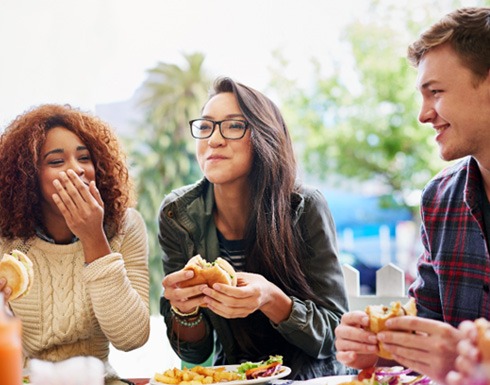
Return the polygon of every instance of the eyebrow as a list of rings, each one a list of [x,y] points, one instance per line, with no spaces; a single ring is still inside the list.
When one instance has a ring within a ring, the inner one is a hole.
[[[229,114],[225,116],[225,120],[228,119],[236,118],[240,118],[244,119],[244,116],[241,114]],[[211,116],[207,115],[203,115],[202,118],[209,119],[211,120]]]
[[[435,80],[429,80],[425,82],[419,87],[417,87],[418,89],[423,90],[428,88],[433,84],[438,82]]]
[[[52,154],[59,154],[64,152],[64,149],[60,148],[56,148],[46,153],[43,157],[43,159],[47,159],[45,158]],[[85,146],[77,146],[76,151],[80,151],[87,150],[87,147]]]

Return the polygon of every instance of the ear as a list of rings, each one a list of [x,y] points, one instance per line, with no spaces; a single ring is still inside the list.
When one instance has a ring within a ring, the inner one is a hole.
[[[490,68],[487,72],[487,74],[486,79],[482,82],[482,86],[485,87],[488,100],[490,100]]]

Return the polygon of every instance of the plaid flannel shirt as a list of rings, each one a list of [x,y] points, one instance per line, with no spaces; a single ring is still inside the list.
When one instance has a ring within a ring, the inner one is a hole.
[[[410,295],[416,298],[419,316],[446,322],[454,326],[467,319],[473,320],[479,317],[490,319],[490,266],[489,253],[485,236],[481,199],[482,187],[482,179],[476,160],[468,157],[438,174],[425,188],[422,196],[421,213],[422,219],[421,234],[424,250],[418,261],[418,275],[410,290]]]

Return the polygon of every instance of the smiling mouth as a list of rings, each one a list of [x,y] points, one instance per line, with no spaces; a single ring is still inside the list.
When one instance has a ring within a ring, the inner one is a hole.
[[[446,125],[443,125],[435,127],[434,128],[437,134],[441,133],[442,132],[448,128],[449,126],[449,124],[444,124]]]
[[[221,156],[211,156],[206,159],[208,160],[221,160],[226,159],[225,157]]]

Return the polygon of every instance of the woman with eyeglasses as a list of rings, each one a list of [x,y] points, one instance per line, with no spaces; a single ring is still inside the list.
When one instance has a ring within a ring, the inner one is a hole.
[[[196,142],[196,156],[204,178],[196,183],[173,191],[164,198],[159,215],[159,239],[162,250],[165,276],[163,280],[164,294],[161,300],[161,312],[165,319],[169,339],[174,350],[184,361],[201,364],[214,352],[214,365],[220,365],[263,360],[272,355],[283,355],[284,364],[292,369],[291,378],[298,380],[345,373],[347,369],[335,360],[333,331],[348,307],[341,269],[338,259],[334,223],[327,204],[320,191],[300,184],[297,179],[296,163],[288,130],[280,112],[274,103],[260,92],[227,78],[220,78],[215,81],[213,93],[203,107],[201,118],[190,121],[190,131]],[[194,275],[182,267],[197,253],[210,262],[221,256],[237,270],[238,287],[220,284],[180,287],[181,283]]]

